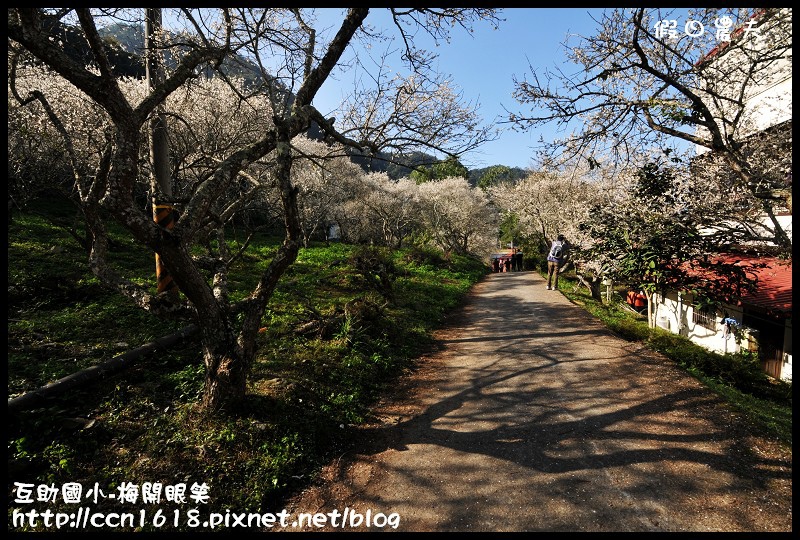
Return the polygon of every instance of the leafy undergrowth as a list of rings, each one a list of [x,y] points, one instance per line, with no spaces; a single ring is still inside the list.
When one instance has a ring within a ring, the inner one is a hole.
[[[693,343],[687,338],[660,328],[649,328],[644,317],[626,308],[618,293],[614,302],[599,302],[593,299],[586,289],[579,284],[573,273],[568,273],[559,277],[561,290],[565,295],[602,321],[608,328],[624,339],[643,343],[650,349],[662,354],[724,398],[744,415],[755,429],[790,446],[792,442],[792,383],[783,381],[777,381],[767,376],[761,368],[758,358],[748,352],[724,355],[710,351]]]
[[[78,506],[89,506],[96,512],[136,515],[113,530],[197,530],[188,520],[188,508],[198,508],[203,516],[213,512],[278,512],[286,495],[308,482],[312,474],[349,445],[351,429],[368,418],[371,403],[430,345],[430,333],[486,271],[482,262],[421,249],[387,250],[336,244],[304,248],[277,290],[263,321],[257,361],[253,368],[247,404],[242,410],[210,416],[199,411],[204,371],[198,344],[192,341],[147,356],[130,370],[9,417],[9,523],[12,530],[56,530],[13,517],[14,511],[46,510],[76,513]],[[102,286],[86,271],[85,253],[66,231],[41,216],[27,214],[16,216],[9,232],[9,398],[172,332],[187,324],[153,319]],[[152,256],[141,252],[120,234],[114,237],[113,263],[124,276],[142,283],[155,282]],[[258,238],[231,275],[232,297],[244,294],[279,243],[276,239]],[[59,489],[70,482],[82,484],[82,503],[65,504],[61,491],[49,501],[45,485]],[[32,503],[15,503],[19,493],[17,483],[33,485]],[[162,485],[159,503],[146,502],[144,496],[155,492]],[[87,530],[66,522],[59,530]],[[185,503],[179,502],[180,486],[185,486]]]

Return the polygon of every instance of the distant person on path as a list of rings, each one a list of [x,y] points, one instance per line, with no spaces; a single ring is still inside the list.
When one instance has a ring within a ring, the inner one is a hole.
[[[559,269],[567,255],[568,245],[563,234],[559,234],[556,240],[552,242],[547,258],[548,264],[548,269],[547,290],[558,290],[558,281]]]

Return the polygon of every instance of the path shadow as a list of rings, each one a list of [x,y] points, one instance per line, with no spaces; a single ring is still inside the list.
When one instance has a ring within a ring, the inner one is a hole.
[[[603,511],[609,488],[601,481],[610,470],[624,471],[626,498],[648,500],[656,490],[666,502],[673,496],[703,492],[724,496],[768,490],[773,479],[791,480],[791,462],[747,451],[747,429],[737,421],[718,424],[722,399],[697,384],[686,384],[690,377],[667,365],[667,361],[617,337],[581,309],[553,291],[531,293],[531,280],[512,273],[492,276],[493,283],[481,282],[482,289],[466,304],[437,343],[439,350],[432,378],[395,399],[420,403],[411,417],[393,418],[390,405],[385,423],[357,429],[359,445],[351,459],[341,462],[341,476],[353,461],[369,462],[378,474],[401,475],[400,485],[409,485],[426,492],[439,492],[444,479],[460,482],[459,496],[441,498],[441,530],[457,530],[474,517],[474,495],[489,482],[487,465],[530,473],[531,478],[548,478],[547,489],[556,495],[582,493],[592,511]],[[445,450],[447,470],[431,473],[433,465],[414,466],[401,460],[383,459],[392,452],[406,452],[420,446]],[[673,475],[663,484],[664,463],[680,463],[683,470],[703,471],[702,475]],[[724,475],[725,481],[713,486],[707,481],[712,475]],[[365,495],[367,502],[379,506],[387,501]],[[747,515],[735,516],[747,531]]]

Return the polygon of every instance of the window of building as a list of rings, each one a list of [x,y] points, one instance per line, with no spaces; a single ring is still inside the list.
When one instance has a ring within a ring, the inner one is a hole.
[[[716,330],[716,312],[707,308],[703,309],[696,306],[693,308],[692,319],[694,324],[699,325],[712,330]]]

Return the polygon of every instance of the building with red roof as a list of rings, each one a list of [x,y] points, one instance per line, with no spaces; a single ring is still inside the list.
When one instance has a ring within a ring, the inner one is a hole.
[[[682,335],[701,346],[719,353],[735,353],[746,349],[757,351],[765,371],[775,379],[791,380],[792,367],[792,265],[790,261],[772,257],[757,257],[745,255],[726,254],[719,257],[722,261],[746,268],[749,276],[755,280],[755,288],[742,291],[738,299],[729,298],[721,301],[717,308],[709,308],[702,305],[691,291],[675,287],[655,296],[654,308],[657,325],[674,333]],[[728,278],[705,270],[703,276],[709,291]]]

